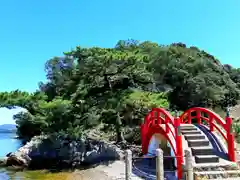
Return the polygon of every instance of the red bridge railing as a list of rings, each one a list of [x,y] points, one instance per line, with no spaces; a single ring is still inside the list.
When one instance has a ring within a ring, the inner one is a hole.
[[[181,123],[185,123],[192,124],[195,119],[197,124],[201,124],[204,120],[212,133],[215,129],[219,132],[228,144],[228,156],[230,161],[236,161],[235,157],[234,146],[234,136],[232,130],[232,120],[229,116],[229,112],[224,120],[218,115],[212,111],[208,109],[199,107],[194,107],[184,112],[180,117],[176,116],[175,118],[168,112],[162,108],[154,108],[149,112],[145,118],[144,122],[141,126],[141,130],[142,150],[143,154],[148,154],[148,147],[152,137],[155,134],[159,134],[163,135],[170,144],[174,152],[177,159],[177,164],[178,176],[179,180],[182,176],[183,170],[182,172],[183,157],[182,140],[182,136],[180,128]]]
[[[149,144],[153,135],[158,133],[163,135],[170,144],[172,148],[177,159],[177,163],[178,177],[182,177],[183,152],[182,145],[182,137],[180,129],[180,124],[181,122],[179,117],[174,118],[169,112],[162,108],[153,108],[147,115],[144,122],[141,126],[142,149],[143,153],[147,155]],[[171,137],[172,135],[173,139]]]
[[[181,123],[185,123],[192,124],[192,122],[195,118],[197,124],[202,124],[202,121],[205,121],[209,127],[210,131],[213,132],[215,128],[219,133],[220,133],[225,140],[228,146],[228,156],[230,161],[236,161],[235,157],[234,146],[234,136],[232,130],[232,120],[229,116],[229,112],[227,112],[227,115],[224,121],[219,115],[208,109],[199,107],[193,107],[195,108],[191,108],[184,112],[180,117],[180,119]],[[219,126],[220,124],[220,128]]]

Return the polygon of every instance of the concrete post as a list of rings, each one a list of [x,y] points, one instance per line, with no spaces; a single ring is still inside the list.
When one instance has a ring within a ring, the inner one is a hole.
[[[185,154],[186,158],[185,160],[186,164],[187,178],[186,180],[194,180],[193,167],[192,156],[190,150],[185,150]]]
[[[163,151],[160,149],[156,149],[156,180],[164,180],[164,172],[163,157]]]
[[[131,150],[126,150],[125,153],[125,180],[131,180],[132,174],[132,154]]]

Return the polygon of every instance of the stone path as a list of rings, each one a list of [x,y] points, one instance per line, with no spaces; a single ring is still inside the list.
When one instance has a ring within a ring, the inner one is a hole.
[[[67,180],[125,180],[125,163],[122,161],[116,161],[111,164],[107,165],[100,165],[94,168],[89,169],[85,170],[76,170],[73,174],[69,176]],[[143,180],[142,178],[138,177],[133,174],[132,179],[133,180]]]

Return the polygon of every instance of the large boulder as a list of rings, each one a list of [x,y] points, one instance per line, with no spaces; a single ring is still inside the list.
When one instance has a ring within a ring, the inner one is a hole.
[[[7,166],[19,166],[35,168],[44,168],[44,166],[58,163],[58,165],[77,166],[88,164],[89,165],[95,164],[103,161],[118,160],[123,158],[123,153],[117,146],[109,144],[108,143],[87,138],[79,140],[72,140],[54,137],[42,136],[38,136],[31,139],[32,140],[22,147],[15,152],[8,155],[6,162]]]

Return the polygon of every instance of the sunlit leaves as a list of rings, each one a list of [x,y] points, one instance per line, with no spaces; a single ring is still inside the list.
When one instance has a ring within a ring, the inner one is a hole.
[[[65,52],[63,57],[55,57],[47,61],[45,65],[45,69],[47,81],[39,83],[39,90],[34,93],[23,92],[18,90],[10,92],[4,92],[0,93],[0,107],[13,108],[17,106],[25,108],[27,112],[17,114],[15,117],[18,127],[18,132],[23,136],[31,136],[42,133],[54,133],[67,134],[72,137],[76,138],[82,136],[84,130],[100,126],[102,123],[106,127],[110,127],[111,131],[114,130],[118,138],[122,139],[123,127],[138,126],[149,109],[153,107],[176,108],[180,110],[184,110],[190,107],[195,106],[213,107],[218,106],[222,107],[236,104],[239,98],[240,78],[240,70],[227,65],[222,66],[219,61],[212,55],[193,46],[189,48],[183,43],[173,43],[170,45],[160,45],[151,41],[140,42],[136,40],[120,40],[114,48],[98,48],[100,47],[87,48],[77,47],[69,52]]]

